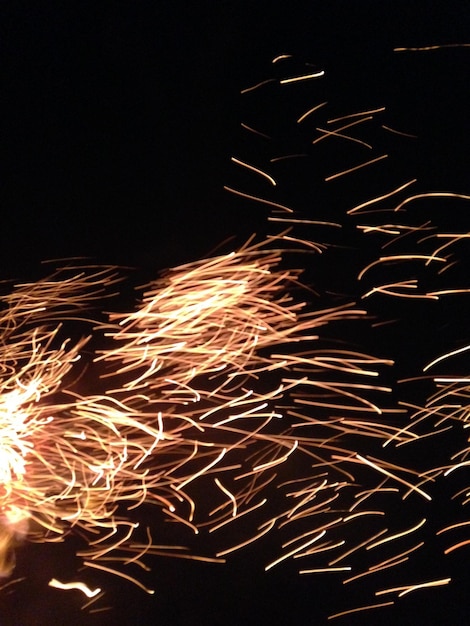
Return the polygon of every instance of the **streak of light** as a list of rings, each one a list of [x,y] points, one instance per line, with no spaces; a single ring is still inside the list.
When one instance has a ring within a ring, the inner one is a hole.
[[[223,186],[225,190],[236,195],[270,206],[277,208],[289,213],[293,213],[293,209],[290,208],[278,203],[272,201],[239,191],[227,186]]]
[[[388,158],[388,154],[385,154],[365,162],[329,176],[324,179],[325,183],[338,178],[349,173],[351,173],[368,166]]]
[[[311,569],[299,570],[299,574],[325,573],[333,573],[340,572],[351,571],[351,567],[347,566],[343,567],[331,568],[325,567],[327,568],[315,568]]]
[[[367,546],[365,550],[369,550],[388,542],[399,538],[411,533],[417,530],[423,526],[427,522],[424,517],[420,522],[411,528],[401,532],[392,535],[381,539]]]
[[[453,524],[440,530],[436,532],[436,535],[439,535],[450,530],[451,530],[465,526],[470,525],[470,521],[463,521],[465,522],[461,522],[454,524]]]
[[[232,503],[232,517],[236,517],[237,513],[237,502],[235,496],[225,487],[222,484],[218,478],[213,479],[217,485],[228,497]]]
[[[388,606],[392,606],[394,604],[393,600],[388,602],[375,604],[371,605],[367,605],[344,611],[328,616],[328,620],[334,619],[355,613],[373,609],[380,608]]]
[[[398,47],[393,49],[394,52],[423,51],[428,51],[442,49],[451,48],[455,48],[470,47],[470,43],[462,43],[460,44],[456,43],[454,44],[442,44],[434,45],[419,47]]]
[[[143,590],[150,595],[154,595],[155,590],[146,587],[137,579],[119,570],[107,567],[97,563],[89,561],[84,561],[84,565],[89,567],[103,571],[114,575],[127,580]]]
[[[325,71],[322,70],[317,72],[299,76],[289,78],[285,79],[282,79],[278,82],[282,85],[289,84],[322,77],[325,75]]]
[[[380,196],[374,198],[358,205],[351,209],[346,212],[350,215],[360,212],[362,208],[363,209],[388,198],[398,193],[418,181],[417,179],[413,179],[403,184],[389,192]]]
[[[239,543],[232,547],[219,552],[216,555],[217,557],[224,556],[254,542],[271,531],[275,524],[275,520],[271,520],[265,527],[262,531],[257,534],[249,539]]]
[[[289,456],[295,451],[298,446],[298,440],[295,440],[294,444],[290,450],[283,456],[276,459],[262,464],[254,467],[253,470],[255,472],[266,469],[271,468],[286,461]]]
[[[250,508],[238,514],[236,518],[237,520],[244,516],[261,507],[267,502],[267,498],[262,500]],[[219,529],[232,521],[231,517],[219,524],[212,526],[209,530],[209,532],[213,532]]]
[[[323,134],[321,136],[312,141],[312,145],[316,144],[330,136],[337,136],[351,140],[363,144],[361,141],[348,135],[340,134],[340,132],[349,128],[356,126],[372,119],[372,116],[366,116],[335,129],[331,131],[319,128],[315,129]],[[368,147],[372,147],[368,144],[364,144]]]
[[[358,276],[358,280],[361,280],[368,271],[372,268],[383,263],[388,263],[396,261],[407,260],[422,260],[429,261],[427,260],[443,262],[447,260],[443,257],[437,257],[433,255],[407,254],[402,254],[400,255],[393,255],[382,257],[372,262],[366,266],[362,269]]]
[[[239,93],[243,94],[248,93],[260,88],[270,83],[276,82],[275,79],[267,79],[265,80],[260,82],[254,85],[244,89]]]
[[[303,121],[309,116],[327,104],[327,102],[323,102],[317,105],[316,105],[307,111],[303,114],[297,119],[297,123],[301,123]]]
[[[470,539],[469,539],[458,543],[444,550],[444,554],[448,554],[467,545],[470,545]]]
[[[231,161],[243,167],[260,175],[266,179],[274,186],[276,186],[276,182],[274,178],[265,172],[260,169],[255,167],[240,160],[235,157],[231,157]]]
[[[369,149],[372,149],[372,145],[364,141],[350,135],[345,134],[341,133],[337,130],[327,130],[317,126],[316,130],[322,134],[320,138],[315,139],[312,143],[314,144],[327,137],[335,137],[348,140],[363,146]],[[365,121],[373,118],[364,118],[361,122]],[[354,124],[350,124],[346,127],[352,126]]]
[[[357,453],[354,457],[340,457],[333,454],[333,459],[343,460],[353,462],[363,463],[375,469],[379,472],[403,484],[429,501],[433,498],[426,493],[418,487],[409,482],[375,463]]]
[[[432,587],[441,586],[448,584],[451,580],[451,578],[447,578],[423,583],[412,584],[383,590],[375,592],[375,596],[384,595],[390,593],[400,592],[397,597],[401,597],[409,593],[419,589]]]
[[[269,140],[270,138],[270,136],[258,130],[251,127],[244,123],[241,123],[241,127],[250,132],[257,135]]]
[[[282,55],[278,55],[271,60],[272,64],[274,64],[282,60],[286,60],[291,58],[294,56],[291,54],[280,54]]]
[[[92,590],[83,582],[77,582],[63,583],[53,577],[49,582],[49,586],[57,589],[66,590],[70,590],[75,589],[80,591],[89,598],[93,598],[102,592],[100,588],[96,588]]]
[[[461,194],[450,192],[427,192],[408,197],[396,206],[393,210],[394,212],[398,212],[407,204],[416,200],[422,199],[435,198],[453,198],[465,200],[470,200],[470,195]]]
[[[406,133],[402,131],[399,131],[388,126],[385,125],[381,125],[383,129],[395,134],[409,138],[418,138],[418,136],[410,133]]]
[[[321,532],[312,539],[302,544],[293,550],[285,554],[274,561],[270,563],[265,567],[265,571],[267,571],[284,560],[294,555],[306,547],[316,542],[320,539],[326,534],[326,530],[322,530]]]
[[[330,566],[334,566],[339,562],[365,546],[371,541],[384,534],[388,529],[382,529],[377,533],[373,536],[363,541],[334,559],[327,564]]]
[[[460,354],[468,350],[470,350],[470,345],[457,349],[443,355],[435,359],[429,363],[423,368],[423,372],[425,372],[438,363],[457,354]]]
[[[330,124],[347,119],[369,115],[385,111],[385,106],[376,108],[351,114],[349,114],[332,119],[328,120],[329,125]]]

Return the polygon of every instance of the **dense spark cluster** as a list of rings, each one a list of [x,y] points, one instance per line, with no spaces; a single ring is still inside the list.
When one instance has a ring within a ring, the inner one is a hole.
[[[5,298],[2,327],[2,529],[12,540],[19,526],[28,520],[35,521],[34,535],[53,542],[73,528],[92,534],[112,535],[112,548],[129,539],[135,526],[117,513],[120,502],[161,504],[167,514],[191,526],[195,505],[185,489],[188,484],[223,462],[220,472],[234,467],[227,464],[232,451],[248,447],[253,440],[272,443],[275,450],[267,465],[282,461],[298,445],[284,436],[264,434],[270,422],[279,418],[272,403],[306,379],[288,379],[266,392],[256,392],[254,384],[264,372],[288,371],[294,363],[308,360],[283,351],[284,346],[316,340],[311,331],[330,322],[363,315],[351,306],[311,313],[303,312],[305,304],[286,295],[285,284],[297,283],[298,272],[278,269],[280,251],[250,244],[237,252],[177,268],[146,289],[140,309],[129,315],[111,314],[109,324],[100,324],[112,346],[94,358],[113,382],[118,379],[120,386],[105,394],[76,392],[85,377],[90,390],[93,363],[83,377],[80,358],[90,338],[62,338],[66,317],[85,318],[82,310],[98,295],[91,288],[102,282],[114,283],[115,273],[67,269],[33,285],[21,285]],[[329,360],[319,356],[317,366],[330,367],[334,360],[349,368],[347,355]],[[86,556],[104,553],[102,539],[96,553],[88,549]],[[262,351],[275,346],[277,355],[264,355]],[[10,563],[6,555],[3,573],[9,573]],[[3,551],[7,555],[10,547],[8,540]]]
[[[83,483],[82,473],[100,449],[90,443],[90,456],[79,456],[72,462],[67,460],[77,449],[74,444],[75,436],[71,424],[70,409],[77,405],[77,399],[68,389],[90,337],[85,334],[74,340],[63,332],[64,323],[80,316],[85,323],[86,311],[104,297],[103,281],[110,286],[114,284],[116,278],[113,271],[108,268],[72,270],[58,271],[47,279],[33,284],[22,284],[2,298],[1,331],[1,394],[0,398],[1,440],[1,492],[2,575],[10,574],[14,562],[11,549],[17,535],[26,535],[29,521],[38,522],[46,534],[63,535],[65,525],[69,525],[83,513],[85,522],[92,507],[79,504],[87,495],[79,490]]]

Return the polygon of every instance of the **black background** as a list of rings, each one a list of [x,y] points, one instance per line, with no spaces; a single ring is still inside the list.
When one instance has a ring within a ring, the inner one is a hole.
[[[247,1],[189,2],[155,0],[151,2],[3,2],[1,8],[3,133],[0,267],[3,279],[33,279],[42,275],[42,260],[83,255],[99,262],[136,267],[140,279],[150,278],[166,267],[203,257],[229,236],[240,242],[254,230],[263,231],[268,209],[234,197],[223,189],[224,184],[257,194],[256,182],[241,180],[230,156],[257,157],[256,139],[243,132],[239,123],[252,119],[281,137],[280,146],[302,144],[306,137],[283,138],[282,116],[312,106],[299,89],[279,116],[274,94],[271,107],[240,95],[241,89],[273,76],[272,58],[284,52],[326,71],[327,98],[337,115],[387,105],[391,123],[420,137],[414,144],[404,144],[392,166],[398,179],[403,171],[419,178],[423,188],[468,193],[469,135],[469,47],[423,52],[393,53],[393,47],[469,43],[470,9],[467,2],[425,2]],[[157,559],[149,579],[157,592],[151,599],[129,585],[100,577],[114,611],[92,615],[80,611],[82,599],[77,592],[59,592],[47,588],[48,579],[74,576],[74,553],[59,546],[25,546],[18,554],[18,573],[30,578],[2,601],[0,623],[20,626],[66,624],[155,624],[159,625],[324,624],[328,614],[362,603],[331,578],[300,578],[291,564],[263,573],[266,545],[239,552],[225,566]],[[391,609],[351,616],[336,623],[359,624],[468,624],[468,561],[459,553],[452,562],[453,585],[433,591],[410,594]],[[330,192],[313,184],[310,198],[299,194],[293,168],[277,200],[301,207],[311,219],[337,211],[393,187],[372,169],[358,180],[349,180]],[[330,173],[342,168],[340,156],[333,154],[318,169]],[[444,219],[461,224],[469,210],[464,204]],[[437,355],[447,350],[441,335],[430,354]],[[423,334],[423,350],[429,349],[430,331]],[[330,280],[348,281],[338,270]],[[411,570],[396,584],[415,578]],[[323,274],[317,281],[322,285],[330,279]],[[433,515],[445,516],[436,504]],[[429,553],[430,569],[435,557]]]

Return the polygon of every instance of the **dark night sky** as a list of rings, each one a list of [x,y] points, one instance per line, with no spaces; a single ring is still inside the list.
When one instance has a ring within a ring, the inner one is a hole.
[[[342,155],[327,150],[319,155],[318,171],[308,174],[300,167],[282,169],[280,190],[274,200],[298,207],[312,219],[336,217],[354,204],[392,187],[395,181],[417,176],[423,189],[468,193],[470,92],[468,74],[470,47],[415,53],[393,54],[393,47],[469,43],[470,6],[464,1],[412,2],[311,0],[190,2],[157,0],[138,2],[3,2],[0,11],[2,59],[2,130],[0,279],[33,279],[41,276],[41,260],[85,255],[99,262],[136,267],[138,278],[150,278],[166,267],[200,258],[230,236],[240,243],[254,231],[263,232],[268,212],[264,206],[234,197],[223,189],[225,184],[255,194],[262,189],[255,180],[245,176],[229,161],[232,155],[265,165],[267,156],[303,150],[308,140],[299,129],[294,136],[283,122],[313,105],[309,85],[280,94],[274,90],[241,97],[240,90],[276,74],[270,60],[282,52],[294,55],[296,70],[308,63],[327,72],[314,97],[329,102],[331,116],[386,105],[386,123],[419,135],[419,141],[382,143],[381,135],[374,138],[380,147],[395,152],[388,171],[369,169],[331,189],[321,181],[325,174],[341,170]],[[226,566],[158,560],[146,580],[157,588],[153,599],[111,579],[107,599],[115,611],[90,616],[80,611],[81,596],[47,589],[47,579],[73,571],[73,557],[60,546],[26,546],[18,555],[20,573],[29,572],[30,580],[0,603],[2,626],[56,626],[68,624],[182,626],[325,624],[327,615],[362,602],[335,580],[299,577],[293,564],[263,573],[269,543],[239,552]],[[396,608],[330,622],[341,624],[392,624],[455,625],[468,623],[468,557],[457,553],[450,566],[453,586],[414,594],[398,602]],[[456,318],[434,339],[429,326],[412,348],[439,355],[467,329],[457,327],[467,316],[449,306],[448,313]],[[346,271],[335,265],[327,276],[321,261],[308,268],[308,277],[327,290],[329,282],[356,295]],[[278,137],[268,148],[241,129],[240,122],[252,123]],[[444,223],[468,228],[468,204],[440,216]],[[398,314],[410,320],[417,310],[397,307]],[[429,552],[429,570],[439,578],[439,570]],[[436,504],[433,515],[446,517]],[[415,577],[411,571],[396,582]],[[415,334],[404,322],[404,333]],[[443,349],[428,347],[433,340]]]

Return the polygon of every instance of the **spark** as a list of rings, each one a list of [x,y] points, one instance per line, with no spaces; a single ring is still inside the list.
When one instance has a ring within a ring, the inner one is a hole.
[[[438,535],[453,529],[458,528],[464,526],[470,525],[470,521],[466,521],[464,522],[456,523],[447,527],[442,529],[436,533]]]
[[[276,82],[275,79],[266,79],[256,84],[242,90],[241,90],[240,94],[245,94],[256,90],[270,83]]]
[[[361,210],[374,204],[393,196],[418,181],[416,179],[412,179],[389,192],[385,194],[375,197],[372,199],[362,203],[358,205],[352,209],[348,210],[349,215],[356,213],[362,212]]]
[[[267,499],[264,499],[252,507],[242,512],[237,515],[237,519],[250,513],[258,508],[263,506],[267,503]],[[229,518],[220,523],[221,524],[214,525],[211,527],[209,532],[213,532],[226,525],[232,522],[233,521]]]
[[[302,224],[319,225],[333,227],[337,228],[341,228],[341,224],[333,222],[306,219],[284,218],[272,217],[268,217],[268,221],[277,222],[296,224]]]
[[[389,601],[389,602],[373,604],[374,605],[367,605],[359,607],[353,609],[349,609],[335,614],[328,616],[328,620],[335,619],[339,617],[343,617],[343,616],[372,609],[385,607],[387,606],[391,606],[395,603],[393,601]]]
[[[258,130],[251,127],[244,123],[241,123],[241,127],[250,132],[252,132],[252,133],[262,137],[265,139],[270,139],[270,136]]]
[[[327,102],[323,102],[317,105],[316,105],[307,111],[303,114],[297,119],[297,123],[301,123],[303,121],[309,116],[327,104]]]
[[[176,486],[176,490],[178,491],[194,480],[201,476],[205,473],[212,467],[218,463],[225,455],[228,449],[223,448],[219,455],[205,467],[197,472],[193,474],[184,481]]]
[[[375,469],[379,472],[409,487],[411,490],[416,492],[429,501],[433,498],[423,491],[418,487],[398,476],[389,471],[385,468],[364,457],[357,453],[354,458],[343,459],[352,462],[358,462],[363,463]],[[341,461],[341,457],[333,456],[333,458],[337,458]]]
[[[366,549],[369,550],[374,548],[385,543],[396,539],[402,537],[415,531],[422,527],[426,523],[426,519],[423,518],[420,522],[411,528],[407,530],[394,534],[388,537],[383,538],[373,543],[368,545]]]
[[[325,573],[333,573],[340,572],[351,571],[351,567],[347,566],[343,567],[331,568],[317,568],[313,569],[299,570],[299,574]]]
[[[56,579],[52,578],[49,583],[51,587],[63,590],[67,590],[76,589],[80,591],[89,598],[93,598],[102,592],[100,588],[96,588],[92,590],[85,584],[81,582],[77,582],[63,583]]]
[[[368,166],[381,161],[389,157],[385,154],[380,156],[360,164],[347,169],[329,176],[325,178],[325,183],[338,178],[349,173],[351,173]]]
[[[315,129],[319,132],[322,133],[321,136],[313,140],[312,144],[316,144],[328,137],[336,137],[344,139],[351,141],[368,148],[368,149],[372,149],[372,145],[365,142],[349,135],[339,132],[341,131],[354,126],[373,119],[372,116],[368,116],[355,121],[340,127],[334,130],[328,130],[318,127]]]
[[[414,139],[419,137],[418,136],[410,133],[406,133],[402,131],[399,131],[388,126],[384,125],[381,125],[383,129],[395,134],[409,138],[410,138]]]
[[[238,550],[258,540],[262,537],[270,532],[274,526],[276,520],[271,520],[271,522],[264,527],[260,532],[252,537],[229,548],[224,550],[217,553],[216,557],[224,556],[230,553]]]
[[[306,153],[299,153],[295,154],[291,154],[270,158],[270,162],[274,163],[275,162],[279,162],[291,159],[300,158],[304,158],[308,156]]]
[[[425,372],[430,369],[438,363],[453,356],[457,354],[460,354],[467,351],[468,350],[470,350],[470,345],[468,345],[445,354],[435,359],[428,364],[423,368],[424,373]]]
[[[233,162],[241,166],[262,176],[266,179],[274,186],[276,186],[276,182],[273,177],[269,175],[258,168],[255,167],[240,160],[235,157],[231,157],[232,162]]]
[[[341,555],[328,563],[332,566],[339,562],[348,556],[359,550],[363,547],[369,544],[369,542],[384,534],[388,529],[383,529],[372,537],[362,542]]]
[[[378,113],[385,111],[385,107],[379,107],[372,109],[368,110],[349,114],[332,119],[328,120],[328,123],[331,124],[348,119],[359,117],[372,115]]]
[[[440,586],[448,584],[451,580],[451,578],[442,579],[429,582],[413,584],[386,589],[375,593],[376,596],[383,595],[390,593],[400,592],[397,596],[401,597],[407,594],[416,590],[424,588]]]
[[[426,46],[418,47],[398,47],[393,49],[394,52],[421,51],[428,51],[442,49],[451,48],[455,48],[470,47],[470,43],[459,43],[461,44],[455,43],[457,44],[443,44]]]
[[[145,587],[138,579],[131,576],[119,570],[107,567],[97,563],[88,561],[84,561],[84,565],[88,566],[88,567],[97,569],[114,575],[129,581],[150,595],[154,595],[155,590]]]
[[[320,70],[320,71],[308,74],[293,77],[285,79],[279,81],[281,85],[289,84],[299,82],[301,81],[314,79],[323,77],[325,74],[325,70]]]
[[[215,482],[220,489],[228,496],[232,503],[233,508],[232,512],[232,516],[236,518],[237,512],[237,502],[235,496],[225,487],[222,484],[218,478],[217,479],[216,477]]]
[[[223,186],[225,190],[236,195],[238,195],[247,199],[262,203],[272,207],[280,209],[285,212],[289,213],[293,213],[293,209],[289,208],[284,205],[262,198],[245,193],[227,186]]]
[[[272,59],[272,64],[274,64],[282,60],[286,60],[292,58],[293,55],[289,54],[282,54],[277,56]]]
[[[445,549],[444,552],[445,554],[449,554],[454,551],[461,548],[462,547],[470,544],[470,539],[468,539],[454,545],[451,547]]]
[[[294,555],[306,547],[316,542],[322,538],[326,534],[326,530],[322,530],[321,532],[314,537],[308,541],[302,544],[293,550],[289,552],[268,564],[265,568],[265,571],[267,571],[284,560]]]
[[[464,200],[470,200],[470,195],[454,193],[452,192],[428,192],[426,193],[416,194],[407,198],[398,204],[393,210],[395,212],[402,210],[405,205],[416,200],[432,198],[452,198]]]

